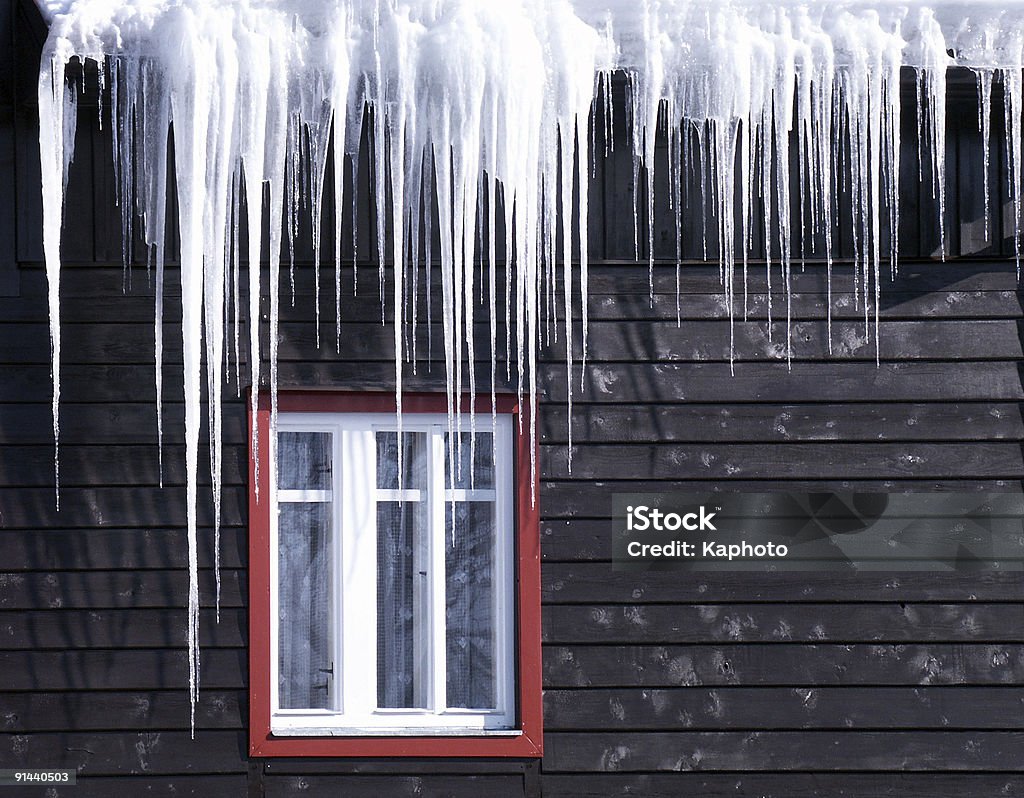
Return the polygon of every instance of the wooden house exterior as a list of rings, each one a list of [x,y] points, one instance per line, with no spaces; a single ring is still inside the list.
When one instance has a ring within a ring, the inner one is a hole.
[[[736,322],[736,373],[729,374],[727,314],[715,264],[702,262],[698,212],[687,212],[680,323],[677,327],[673,222],[660,198],[655,219],[654,302],[649,303],[646,243],[634,249],[630,161],[625,146],[600,159],[591,185],[590,358],[573,405],[574,457],[568,470],[564,337],[542,349],[539,480],[544,754],[537,757],[255,757],[249,755],[249,447],[245,364],[225,396],[220,621],[215,621],[211,502],[201,501],[202,681],[195,740],[190,739],[185,610],[187,589],[179,290],[173,261],[167,270],[163,487],[159,486],[153,358],[153,286],[141,256],[125,286],[108,130],[83,106],[68,192],[62,293],[61,508],[55,510],[46,288],[42,261],[34,83],[44,29],[30,2],[0,4],[0,289],[0,768],[75,768],[79,784],[44,792],[54,796],[545,796],[945,798],[1024,795],[1024,574],[1007,572],[743,573],[622,572],[611,569],[611,493],[682,490],[998,491],[1020,488],[1024,475],[1024,314],[1013,252],[1001,122],[993,123],[991,241],[985,241],[976,94],[970,76],[950,83],[947,261],[939,262],[935,202],[918,180],[913,102],[905,103],[901,273],[883,286],[879,364],[854,299],[850,263],[835,266],[833,353],[826,351],[824,266],[813,260],[793,275],[793,366],[767,335],[762,269],[750,268],[750,320]],[[358,297],[345,301],[340,355],[334,351],[330,290],[325,295],[321,346],[313,330],[311,251],[299,249],[294,307],[283,301],[280,349],[281,388],[390,392],[394,386],[391,328],[381,325],[376,263],[364,260]],[[445,381],[437,334],[431,370],[423,362],[405,386],[413,392],[442,392]],[[852,237],[838,225],[839,254],[850,257]]]

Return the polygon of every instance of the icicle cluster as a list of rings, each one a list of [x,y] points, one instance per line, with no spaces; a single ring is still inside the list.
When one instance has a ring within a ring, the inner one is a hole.
[[[519,391],[535,398],[543,312],[561,291],[571,406],[574,341],[586,358],[588,172],[591,107],[600,98],[610,132],[612,71],[626,72],[635,196],[643,175],[652,187],[656,133],[667,131],[670,199],[682,252],[683,182],[698,173],[703,199],[710,206],[731,319],[736,272],[745,278],[756,226],[779,253],[788,322],[791,263],[811,252],[793,253],[792,231],[799,226],[819,242],[831,276],[833,223],[841,195],[849,195],[865,321],[877,300],[881,263],[887,251],[895,270],[900,164],[900,69],[916,68],[918,120],[940,213],[944,206],[945,72],[949,65],[967,66],[977,73],[987,161],[992,83],[998,77],[1004,86],[1010,190],[1017,233],[1021,222],[1021,110],[1024,9],[1004,3],[923,4],[828,2],[760,4],[694,0],[600,2],[596,0],[238,0],[56,0],[44,5],[53,22],[41,63],[39,98],[45,251],[52,339],[54,436],[58,437],[60,232],[80,87],[69,84],[65,69],[74,58],[97,64],[101,90],[109,84],[115,168],[126,243],[136,215],[155,270],[156,391],[160,424],[163,290],[168,189],[176,188],[180,241],[190,589],[188,630],[191,697],[198,698],[197,481],[202,385],[208,389],[215,528],[219,536],[221,398],[227,348],[239,362],[240,251],[248,262],[249,376],[255,389],[267,357],[275,421],[281,249],[295,238],[300,205],[310,207],[317,274],[315,314],[319,323],[321,242],[333,240],[336,335],[340,340],[342,235],[355,235],[343,202],[346,173],[372,175],[381,294],[391,279],[396,395],[401,409],[403,362],[416,359],[417,292],[431,290],[428,264],[439,258],[449,416],[458,418],[462,392],[475,393],[473,326],[475,297],[484,290],[489,310],[492,395],[500,325],[506,329],[505,354],[516,363]],[[261,292],[270,297],[269,352],[261,352],[258,319]],[[334,218],[324,218],[325,181],[333,172]],[[647,250],[653,253],[653,190],[647,189]],[[372,157],[360,163],[358,144],[367,126]],[[582,300],[583,330],[572,329],[574,296]],[[483,261],[486,286],[475,285],[475,261]],[[175,159],[169,174],[168,143],[173,125]],[[249,240],[238,241],[243,217]]]

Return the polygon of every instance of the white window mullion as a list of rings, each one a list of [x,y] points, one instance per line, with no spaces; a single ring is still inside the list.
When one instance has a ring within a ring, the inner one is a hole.
[[[415,489],[393,490],[377,488],[375,494],[377,501],[396,502],[419,502],[423,500],[422,491]]]
[[[447,511],[445,499],[445,452],[444,429],[437,425],[430,433],[431,452],[429,472],[430,499],[430,562],[431,610],[432,698],[432,709],[436,712],[442,712],[447,706],[446,594],[446,569],[445,565],[446,537],[445,515]]]
[[[293,489],[285,490],[278,489],[276,493],[276,502],[281,503],[324,503],[332,501],[332,491],[326,490],[297,490]]]
[[[464,502],[472,501],[485,502],[495,502],[497,497],[494,489],[445,489],[445,497],[447,501]]]

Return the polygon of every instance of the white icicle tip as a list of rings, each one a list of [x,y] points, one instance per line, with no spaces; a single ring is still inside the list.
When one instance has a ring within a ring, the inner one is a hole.
[[[477,302],[473,263],[505,257],[505,286],[496,289],[491,265],[486,287],[493,361],[500,312],[507,350],[517,360],[518,392],[536,403],[538,338],[547,331],[563,337],[568,354],[567,399],[572,400],[573,349],[586,361],[586,329],[573,328],[576,295],[587,318],[586,180],[591,170],[591,108],[611,132],[611,72],[621,70],[628,82],[628,124],[635,179],[654,186],[656,128],[667,124],[677,149],[667,161],[674,218],[682,219],[682,183],[699,175],[701,197],[713,208],[703,246],[718,253],[732,321],[734,270],[746,264],[758,225],[779,250],[788,317],[791,261],[812,253],[832,265],[832,226],[841,192],[850,194],[859,294],[876,315],[881,262],[896,240],[880,241],[883,213],[893,234],[899,228],[900,68],[917,69],[920,133],[930,159],[925,177],[944,209],[945,71],[951,64],[977,70],[987,133],[992,80],[1004,84],[1009,190],[1017,232],[1021,224],[1021,78],[1024,8],[1017,2],[930,3],[842,2],[721,3],[716,0],[284,0],[42,0],[52,23],[40,66],[39,99],[44,251],[49,288],[55,445],[58,434],[60,232],[68,169],[73,156],[77,87],[68,85],[65,68],[73,58],[96,63],[110,91],[116,179],[124,227],[138,226],[157,263],[157,388],[160,398],[161,314],[167,181],[176,186],[181,250],[188,520],[190,695],[198,696],[197,484],[201,390],[209,391],[214,520],[220,526],[221,398],[228,308],[238,316],[237,246],[253,261],[248,277],[250,377],[255,390],[260,382],[260,289],[270,290],[270,402],[276,416],[280,260],[285,224],[292,233],[300,206],[311,208],[318,257],[322,230],[333,240],[337,282],[351,202],[335,201],[335,219],[322,220],[329,151],[333,150],[334,193],[345,191],[345,158],[376,185],[376,255],[392,261],[396,382],[415,337],[402,332],[417,316],[418,269],[431,261],[431,231],[438,231],[448,408],[457,415]],[[823,251],[792,253],[790,232],[799,224]],[[357,163],[363,124],[372,124],[371,164]],[[654,239],[651,190],[643,198],[649,228],[636,234],[649,248]],[[174,125],[175,172],[167,171],[168,129]],[[236,225],[244,212],[249,234],[240,244]],[[753,218],[759,193],[770,218]],[[260,250],[263,224],[270,228],[269,252]],[[505,240],[496,245],[497,220],[504,220]],[[789,197],[792,168],[799,197]],[[468,389],[479,388],[470,365]],[[485,227],[486,251],[476,236]]]

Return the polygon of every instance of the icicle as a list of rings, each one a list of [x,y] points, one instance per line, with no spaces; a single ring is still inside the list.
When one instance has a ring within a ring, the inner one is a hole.
[[[1013,210],[1014,252],[1018,278],[1020,278],[1021,244],[1022,190],[1021,144],[1022,82],[1021,67],[1016,67],[1002,70],[1004,97],[1004,108],[1007,136],[1007,161],[1008,165],[1007,176]]]
[[[59,447],[60,352],[61,340],[59,292],[60,280],[60,240],[69,167],[73,157],[77,108],[76,99],[73,89],[65,85],[65,66],[73,52],[66,42],[52,34],[44,47],[38,90],[42,195],[43,199],[43,243],[46,267],[51,354],[52,398],[52,419],[54,438],[55,509],[60,510]]]
[[[986,241],[990,240],[990,195],[989,176],[991,133],[991,93],[993,77],[993,69],[977,69],[976,73],[978,92],[978,109],[979,113],[978,128],[981,135],[983,154],[983,184],[984,206],[984,232]]]
[[[232,351],[234,362],[234,377],[237,397],[241,397],[240,334],[241,321],[240,294],[240,221],[241,199],[241,170],[234,166],[232,173],[231,204],[231,215],[230,274],[230,286],[226,289],[231,291],[232,341]]]

